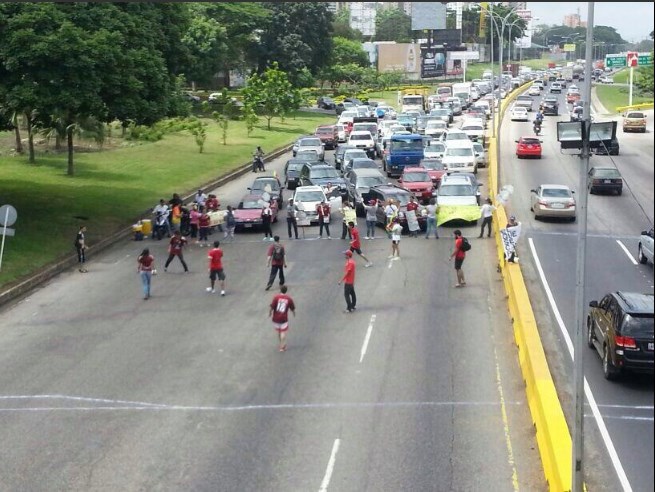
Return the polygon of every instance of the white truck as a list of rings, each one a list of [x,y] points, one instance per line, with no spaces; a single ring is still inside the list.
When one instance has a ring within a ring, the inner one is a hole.
[[[454,83],[452,86],[452,92],[454,97],[458,97],[462,103],[462,108],[465,109],[472,103],[471,91],[472,83],[470,82],[465,82],[463,83]]]

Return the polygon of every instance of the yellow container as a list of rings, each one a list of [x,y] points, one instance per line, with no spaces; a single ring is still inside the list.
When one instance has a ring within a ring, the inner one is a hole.
[[[142,232],[142,224],[138,223],[132,226],[132,231],[135,232]]]
[[[141,232],[146,236],[150,235],[152,232],[152,224],[151,220],[147,219],[145,219],[141,221],[141,225],[142,227]]]

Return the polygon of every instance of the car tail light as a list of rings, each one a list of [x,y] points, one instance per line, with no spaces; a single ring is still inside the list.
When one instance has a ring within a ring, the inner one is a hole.
[[[598,179],[593,179],[592,182],[593,185],[598,185],[602,183],[602,180]]]
[[[541,200],[539,200],[538,203],[539,205],[547,207],[549,206],[548,202]]]
[[[574,207],[575,205],[575,201],[573,200],[569,200],[566,204],[566,206],[570,208],[570,207]]]
[[[635,339],[633,337],[615,336],[615,342],[618,348],[619,347],[620,347],[636,349],[637,347]]]

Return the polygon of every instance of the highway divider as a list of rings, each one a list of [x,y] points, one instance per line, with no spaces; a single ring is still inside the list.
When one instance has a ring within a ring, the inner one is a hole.
[[[498,263],[508,301],[508,307],[519,352],[519,361],[526,387],[527,399],[536,433],[536,437],[545,477],[551,491],[558,492],[570,491],[572,483],[571,459],[572,455],[572,440],[555,386],[550,372],[523,276],[519,264],[506,261],[500,231],[508,221],[505,206],[496,202],[493,224],[498,256]],[[494,138],[489,138],[488,160],[489,164],[489,183],[490,195],[495,202],[496,193],[498,189],[498,163],[496,157],[497,140],[500,135]],[[513,100],[528,87],[530,82],[514,91],[501,103],[497,123]]]
[[[648,109],[652,109],[654,106],[654,102],[647,102],[649,103],[644,103],[631,105],[627,106],[622,106],[616,107],[616,111],[619,113],[630,110]]]

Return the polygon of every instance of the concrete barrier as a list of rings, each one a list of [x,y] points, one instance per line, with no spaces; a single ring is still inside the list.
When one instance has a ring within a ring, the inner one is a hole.
[[[633,105],[616,107],[616,112],[621,113],[628,110],[650,109],[654,108],[654,102],[649,102],[647,103],[635,104]]]
[[[17,283],[4,289],[0,293],[0,306],[16,299],[30,291],[34,288],[64,271],[77,265],[78,260],[76,253],[64,255],[42,269]],[[92,245],[87,249],[87,258],[104,251],[118,242],[129,238],[133,234],[131,225],[113,233]],[[219,177],[199,187],[205,189],[212,189],[223,185],[251,171],[252,167],[252,160],[227,174]],[[269,162],[292,149],[292,143],[275,150],[264,157],[264,162]],[[192,200],[198,188],[187,190],[182,196],[183,202],[188,203]],[[130,223],[151,217],[151,210],[148,209]]]
[[[519,361],[526,388],[526,394],[533,422],[545,477],[551,491],[562,492],[571,490],[572,480],[571,460],[572,456],[572,441],[561,404],[550,372],[521,270],[518,264],[505,261],[503,246],[499,230],[507,223],[507,215],[503,204],[498,204],[494,214],[493,228],[497,247],[499,268],[508,300],[508,307],[512,321],[515,338],[519,351]],[[489,188],[494,196],[498,187],[498,163],[496,157],[497,138],[491,138],[489,145]],[[500,106],[499,119],[503,117],[504,112],[511,103],[522,91],[523,87],[514,91]]]

